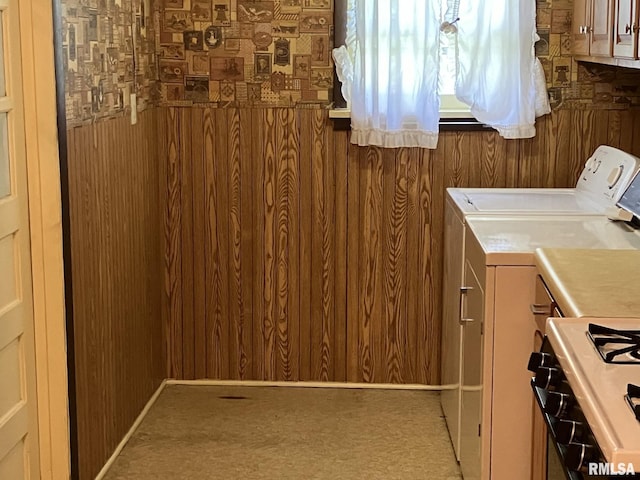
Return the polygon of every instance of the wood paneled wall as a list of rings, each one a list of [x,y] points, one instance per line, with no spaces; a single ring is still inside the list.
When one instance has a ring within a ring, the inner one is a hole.
[[[166,298],[170,305],[167,329],[167,372],[170,377],[269,380],[302,380],[438,384],[439,377],[444,198],[446,187],[562,187],[574,185],[583,162],[598,144],[606,143],[640,154],[640,117],[633,111],[562,110],[538,120],[538,135],[531,140],[505,141],[494,131],[441,133],[438,150],[360,148],[350,144],[347,132],[335,131],[325,111],[297,109],[244,109],[164,108],[160,138],[167,138],[166,214]]]
[[[68,130],[68,152],[74,321],[75,383],[76,387],[79,478],[83,480],[94,478],[128,430],[165,375],[162,345],[161,293],[163,289],[161,244],[162,238],[162,211],[158,187],[162,162],[158,161],[156,109],[139,114],[137,125],[131,126],[128,118],[124,117]]]

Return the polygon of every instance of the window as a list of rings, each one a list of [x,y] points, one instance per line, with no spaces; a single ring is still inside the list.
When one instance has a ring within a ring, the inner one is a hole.
[[[439,81],[440,103],[440,119],[466,119],[472,123],[478,124],[473,118],[469,106],[459,101],[455,95],[456,63],[456,51],[455,38],[453,34],[441,34],[440,39],[440,60]],[[349,0],[335,0],[335,46],[345,44],[346,34],[347,12]],[[349,117],[349,106],[343,96],[339,87],[334,89],[334,104],[337,109],[345,109],[344,112],[335,112],[334,117]],[[446,14],[452,10],[448,7],[452,0],[440,0],[443,21]],[[391,31],[388,27],[380,32],[380,42],[390,42]],[[409,21],[405,21],[401,28],[401,33],[404,37],[411,36],[412,32]],[[411,4],[424,5],[425,0],[403,0],[403,8],[409,8]],[[413,78],[406,78],[405,85],[413,84]],[[405,16],[405,20],[410,20],[410,16]],[[414,71],[409,71],[408,76],[412,75]],[[404,55],[408,55],[412,52],[407,51]],[[451,18],[452,23],[456,18]]]
[[[534,55],[536,3],[532,1],[488,0],[482,2],[453,0],[336,0],[336,48],[333,53],[343,92],[349,101],[352,136],[351,141],[360,145],[375,145],[392,148],[404,146],[437,147],[440,118],[466,115],[494,128],[505,138],[529,138],[535,135],[535,118],[550,111],[542,67]]]

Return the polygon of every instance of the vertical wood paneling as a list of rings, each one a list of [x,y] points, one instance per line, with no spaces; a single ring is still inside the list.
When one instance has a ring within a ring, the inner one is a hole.
[[[170,215],[161,205],[162,197],[157,187],[163,185],[168,195],[170,171],[160,167],[159,156],[161,152],[156,141],[157,116],[168,120],[167,111],[152,110],[140,113],[137,126],[131,126],[126,117],[68,130],[68,151],[71,230],[71,259],[73,276],[74,340],[79,477],[84,480],[95,477],[164,377],[162,319],[171,319],[161,311],[166,306],[162,271],[163,218],[168,222],[163,226],[168,231]],[[164,271],[178,273],[167,263]],[[177,237],[176,247],[180,248],[181,239]],[[180,319],[182,310],[173,313]],[[182,329],[175,328],[171,337]],[[160,131],[168,131],[160,124]]]
[[[379,370],[385,367],[380,363],[385,360],[383,355],[382,346],[385,340],[382,336],[383,324],[382,285],[383,281],[382,274],[382,214],[384,185],[383,176],[382,149],[375,147],[369,147],[363,151],[364,161],[360,178],[361,197],[360,201],[362,225],[358,240],[368,239],[360,245],[362,254],[360,262],[362,273],[362,280],[358,294],[361,303],[358,319],[361,324],[360,333],[361,365],[364,382],[383,382]]]
[[[212,157],[208,157],[205,161],[213,163],[212,174],[212,192],[210,212],[215,211],[216,229],[217,235],[216,239],[217,269],[219,274],[217,302],[214,312],[211,343],[207,345],[210,349],[210,363],[209,367],[215,377],[229,378],[229,362],[232,349],[229,342],[230,336],[230,323],[229,306],[231,301],[230,296],[229,274],[230,264],[229,239],[230,212],[229,205],[229,178],[228,171],[229,149],[229,131],[225,109],[213,109],[213,117],[214,151]]]
[[[386,330],[383,335],[386,340],[385,357],[386,375],[384,381],[390,383],[403,383],[406,378],[404,355],[407,340],[406,333],[406,231],[408,198],[407,183],[408,149],[394,150],[387,149],[389,156],[385,158],[385,167],[395,165],[395,169],[389,168],[385,174],[385,193],[384,242],[385,260],[383,272],[384,284],[384,299],[386,326]]]
[[[290,189],[290,176],[287,147],[288,136],[287,109],[277,109],[275,117],[274,143],[276,147],[276,166],[275,217],[276,221],[275,248],[276,255],[275,278],[275,310],[276,380],[292,380],[292,363],[289,348],[289,320],[295,321],[293,317],[289,317],[289,298],[290,294],[289,277],[290,249],[289,241]]]
[[[334,215],[335,233],[334,254],[335,264],[334,269],[335,275],[334,288],[335,310],[334,374],[334,381],[343,382],[347,380],[347,272],[347,247],[348,191],[348,143],[347,132],[341,131],[335,133],[334,151],[333,155],[335,168],[334,176],[335,180],[335,208]]]
[[[182,361],[182,291],[181,248],[181,195],[180,191],[181,161],[179,146],[181,133],[179,128],[180,124],[179,116],[185,114],[175,109],[167,109],[168,128],[167,147],[168,153],[167,160],[167,183],[168,195],[167,215],[165,226],[165,234],[167,246],[165,269],[167,270],[167,281],[170,311],[169,312],[169,337],[167,341],[167,349],[171,354],[168,374],[169,378],[183,378]]]
[[[288,207],[287,244],[289,249],[288,268],[288,291],[287,306],[288,316],[285,320],[287,327],[286,351],[288,355],[290,372],[288,380],[300,380],[300,325],[301,321],[300,312],[300,286],[301,282],[300,255],[300,160],[299,146],[300,140],[294,109],[286,109],[286,120],[287,129],[286,143],[287,179]]]
[[[205,163],[205,188],[206,196],[205,213],[206,217],[205,256],[205,283],[207,287],[205,293],[206,309],[205,313],[206,363],[206,376],[209,378],[221,375],[221,353],[222,347],[219,341],[221,325],[221,302],[222,290],[226,284],[222,270],[222,256],[220,252],[219,216],[224,215],[216,205],[218,185],[227,181],[217,176],[215,165],[217,159],[215,151],[216,147],[213,112],[205,109],[203,117],[203,132]]]
[[[242,215],[242,194],[243,186],[241,176],[241,152],[240,129],[240,119],[238,110],[227,110],[228,145],[227,149],[229,184],[229,253],[229,277],[230,329],[229,376],[234,379],[246,378],[248,359],[248,353],[252,348],[251,333],[252,323],[247,321],[247,299],[246,295],[247,283],[242,281],[243,271],[243,263],[251,261],[250,254],[243,258],[242,231],[242,226],[244,219]]]
[[[264,306],[263,318],[264,360],[264,380],[276,380],[276,323],[275,319],[276,257],[275,249],[276,215],[276,149],[275,110],[269,109],[264,111],[265,144],[264,159],[264,237],[264,288],[263,292]]]
[[[249,120],[243,123],[251,123],[251,131],[240,132],[245,140],[249,134],[251,149],[253,190],[252,194],[253,232],[252,244],[254,272],[252,277],[253,299],[253,350],[252,354],[253,362],[253,379],[262,380],[266,378],[265,369],[264,317],[265,313],[264,284],[265,263],[264,259],[265,231],[265,157],[266,159],[264,140],[265,130],[263,126],[263,116],[257,112],[244,110],[240,114],[248,116]]]
[[[556,146],[554,147],[555,154],[555,182],[552,186],[559,188],[573,186],[578,179],[571,176],[571,164],[570,160],[571,150],[571,140],[573,137],[572,116],[572,112],[568,110],[561,110],[551,116],[547,122],[551,122],[553,135],[550,139],[551,143]]]
[[[300,260],[299,265],[301,273],[300,278],[300,317],[299,336],[300,380],[312,380],[311,365],[311,336],[312,308],[311,295],[314,273],[312,266],[313,237],[312,232],[313,227],[312,208],[312,170],[313,166],[312,157],[313,145],[311,141],[312,133],[311,110],[300,110],[296,113],[299,126],[299,161],[300,221]]]
[[[333,209],[333,171],[332,154],[325,125],[325,116],[320,111],[313,111],[311,115],[312,149],[312,212],[312,269],[311,304],[311,379],[325,381],[333,377],[333,342],[335,324],[334,299],[333,230],[334,226]]]
[[[633,111],[561,110],[538,120],[536,138],[517,141],[505,140],[495,132],[442,132],[437,150],[361,148],[350,144],[348,132],[334,131],[325,111],[309,109],[177,109],[165,111],[166,139],[166,272],[170,314],[167,319],[169,370],[174,376],[284,380],[358,381],[438,384],[439,380],[444,199],[446,187],[561,187],[574,185],[585,158],[601,143],[614,143],[640,154],[640,117]],[[191,145],[182,145],[182,132],[188,132]]]
[[[246,111],[242,110],[237,113],[239,122],[236,140],[239,144],[240,178],[240,273],[239,277],[240,301],[242,306],[241,333],[244,363],[241,363],[237,376],[240,379],[253,379],[255,362],[254,353],[254,307],[253,284],[254,261],[253,238],[255,234],[253,203],[255,170],[254,172],[254,155],[260,159],[260,152],[253,152],[251,137],[252,129],[251,120]]]
[[[207,288],[206,279],[206,262],[202,261],[206,248],[207,239],[206,234],[207,229],[206,202],[207,198],[205,181],[206,177],[205,156],[203,136],[201,131],[190,128],[192,157],[193,161],[192,167],[193,217],[193,253],[192,257],[193,265],[193,319],[194,329],[192,350],[194,354],[194,362],[193,377],[197,379],[206,378],[207,358],[206,337],[206,313],[207,309],[206,292]],[[203,110],[194,108],[191,112],[191,126],[203,124]]]
[[[620,112],[620,121],[619,148],[625,151],[631,151],[633,147],[633,126],[634,116],[632,112],[628,110]]]
[[[354,382],[363,382],[363,371],[361,367],[360,320],[359,312],[360,302],[360,285],[362,280],[360,274],[361,259],[359,238],[362,226],[361,222],[360,191],[361,157],[359,153],[361,149],[349,143],[347,163],[347,243],[347,291],[346,295],[347,307],[346,319],[347,323],[346,331],[347,359],[347,381]]]
[[[181,212],[181,238],[182,252],[181,257],[182,299],[182,348],[183,360],[182,364],[183,378],[188,379],[195,379],[195,359],[194,278],[194,226],[193,217],[194,197],[192,168],[194,164],[192,160],[191,138],[192,112],[184,111],[180,117],[180,158],[191,160],[181,162],[181,186],[180,190]],[[197,121],[197,116],[193,120]]]
[[[417,383],[418,335],[418,325],[421,305],[420,296],[421,288],[420,269],[415,267],[419,259],[420,245],[420,215],[419,176],[421,160],[420,149],[412,148],[408,150],[407,161],[407,201],[406,240],[406,253],[404,257],[406,276],[406,337],[405,346],[406,352],[404,360],[406,371],[406,382]]]

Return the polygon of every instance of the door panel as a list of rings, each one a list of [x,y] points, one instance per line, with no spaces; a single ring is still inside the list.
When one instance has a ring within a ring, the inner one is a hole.
[[[452,441],[456,457],[459,461],[460,439],[459,425],[460,415],[460,387],[461,365],[461,341],[462,329],[459,323],[460,315],[460,289],[463,283],[464,234],[465,230],[462,221],[457,217],[451,204],[447,201],[445,217],[445,253],[443,282],[442,371],[442,384],[455,385],[455,389],[441,391],[441,403],[446,422]]]
[[[612,12],[613,3],[609,0],[593,0],[590,25],[592,25],[590,52],[590,56],[612,56],[612,44],[613,10]]]
[[[0,275],[0,311],[5,310],[9,305],[17,299],[16,270],[16,260],[15,235],[9,235],[0,239],[0,272],[3,272]]]
[[[469,289],[463,298],[462,316],[464,320],[462,349],[463,349],[462,383],[461,390],[460,464],[464,480],[479,480],[481,476],[481,435],[482,401],[483,331],[484,313],[484,291],[473,269],[467,259],[464,272],[465,284]]]
[[[636,34],[634,31],[636,23],[636,0],[616,0],[616,16],[614,38],[614,56],[621,57],[636,58],[637,52],[635,48],[635,40]]]
[[[18,0],[0,0],[0,20],[2,32],[0,36],[0,114],[0,479],[40,479],[38,456],[37,417],[35,391],[35,362],[33,328],[33,313],[28,221],[28,204],[26,178],[25,132],[22,106]]]
[[[7,197],[11,193],[10,180],[10,168],[8,144],[7,113],[0,113],[0,199]]]
[[[5,417],[13,407],[20,403],[22,397],[21,392],[21,378],[20,371],[14,367],[20,363],[20,348],[19,341],[16,339],[0,351],[0,378],[2,378],[2,389],[0,392],[0,418]]]
[[[23,460],[25,456],[25,446],[23,441],[21,441],[11,449],[9,452],[0,462],[0,478],[5,479],[20,479],[25,478],[25,466]]]

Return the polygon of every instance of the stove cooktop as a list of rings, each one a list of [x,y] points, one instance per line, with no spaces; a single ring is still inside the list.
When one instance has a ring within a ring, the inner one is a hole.
[[[611,328],[596,324],[589,323],[587,334],[603,361],[607,363],[618,364],[640,364],[640,330],[622,330]]]
[[[640,421],[636,421],[640,399],[636,395],[640,389],[632,387],[629,395],[629,385],[637,386],[640,381],[640,364],[628,360],[635,357],[627,354],[638,351],[638,347],[635,343],[636,333],[640,331],[640,319],[598,318],[595,326],[594,319],[584,318],[549,318],[547,322],[547,335],[557,359],[595,438],[602,453],[608,462],[615,463],[633,464],[635,472],[640,472]],[[623,353],[611,355],[615,361],[610,363],[602,360],[614,350],[628,350]],[[597,343],[602,343],[605,348],[604,352],[597,352],[591,337],[595,338]],[[607,342],[596,340],[607,337]],[[621,356],[625,358],[624,362],[619,361]]]

